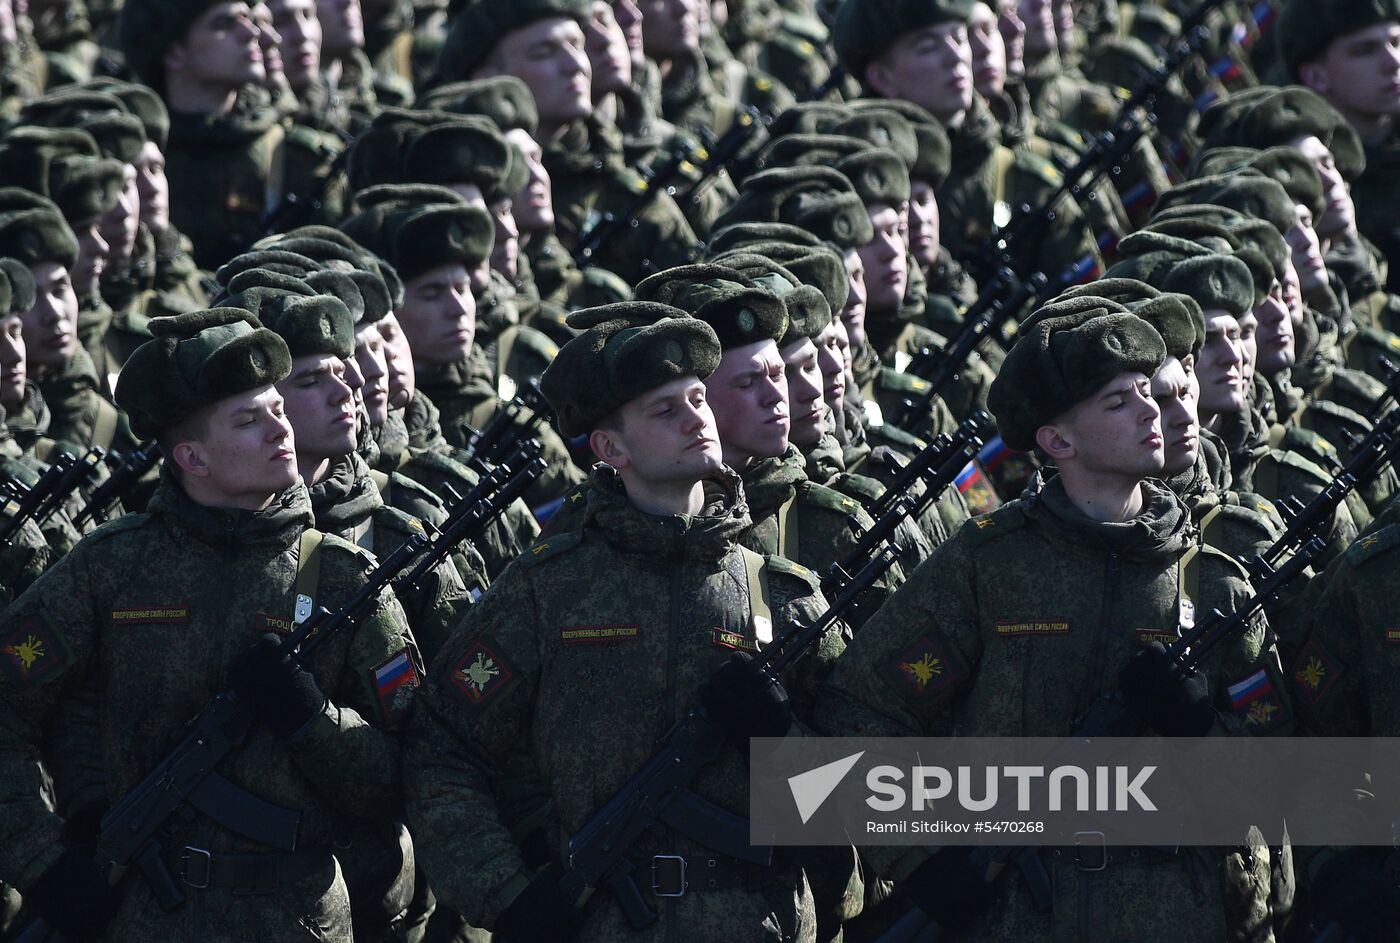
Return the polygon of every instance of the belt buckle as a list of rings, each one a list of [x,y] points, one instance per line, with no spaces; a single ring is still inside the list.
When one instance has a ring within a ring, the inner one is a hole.
[[[651,876],[652,893],[659,897],[683,897],[688,887],[686,879],[686,858],[678,855],[657,855],[652,857]]]
[[[1104,832],[1095,830],[1087,830],[1075,832],[1075,865],[1082,872],[1096,872],[1105,870],[1110,859],[1107,850],[1107,839]]]
[[[187,886],[196,889],[207,889],[210,884],[212,868],[212,854],[206,849],[188,845],[183,848],[181,863],[182,879]],[[197,867],[202,867],[202,879],[198,881],[191,877],[191,862],[201,862]]]

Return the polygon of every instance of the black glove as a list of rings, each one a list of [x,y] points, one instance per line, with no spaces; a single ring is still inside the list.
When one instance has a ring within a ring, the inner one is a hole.
[[[313,675],[278,650],[284,641],[274,633],[266,633],[246,652],[237,659],[230,670],[231,687],[239,700],[249,708],[259,722],[283,737],[289,736],[300,728],[324,707],[326,700],[319,688]]]
[[[582,920],[581,912],[565,896],[558,884],[558,871],[550,868],[537,874],[531,882],[497,918],[493,938],[508,943],[565,943],[577,936]]]
[[[1208,680],[1204,675],[1194,672],[1187,673],[1169,656],[1161,644],[1155,642],[1134,654],[1118,675],[1119,692],[1125,704],[1140,721],[1161,735],[1172,737],[1205,736],[1215,723],[1216,713],[1212,705]]]
[[[109,884],[105,876],[94,863],[92,849],[79,846],[66,848],[61,857],[43,873],[32,887],[24,893],[24,902],[37,916],[65,938],[73,940],[90,940],[99,936],[115,914],[120,900],[117,890]]]
[[[100,833],[101,820],[110,808],[109,802],[104,798],[91,800],[66,815],[64,820],[63,839],[64,843],[71,846],[95,845]]]
[[[1337,921],[1355,940],[1381,940],[1391,938],[1400,916],[1400,858],[1393,849],[1385,847],[1351,849],[1341,853],[1321,870],[1313,892],[1315,907],[1320,913],[1314,923],[1325,923],[1328,919]]]
[[[993,886],[986,880],[986,868],[974,864],[970,859],[976,848],[963,846],[945,846],[907,878],[903,886],[906,896],[946,931],[956,931],[969,925],[979,915],[989,908],[993,899]]]
[[[720,667],[700,689],[700,698],[709,717],[734,740],[746,748],[750,737],[785,737],[792,724],[792,710],[787,694],[781,685],[756,667],[751,656],[745,652],[737,652]]]

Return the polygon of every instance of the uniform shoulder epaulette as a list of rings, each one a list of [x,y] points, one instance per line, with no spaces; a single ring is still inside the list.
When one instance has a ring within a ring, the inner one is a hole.
[[[985,514],[972,518],[962,525],[960,532],[969,540],[978,543],[1019,530],[1027,523],[1025,512],[1013,501]]]
[[[857,519],[868,516],[864,513],[863,507],[859,501],[832,488],[809,480],[798,483],[797,490],[798,500],[802,505],[832,511]]]
[[[876,448],[881,444],[909,455],[918,454],[927,444],[923,439],[899,427],[888,423],[875,429],[868,430],[867,435]]]
[[[1338,461],[1338,454],[1335,447],[1325,437],[1314,431],[1293,426],[1288,426],[1279,444],[1279,448],[1299,454],[1324,468],[1332,462]]]
[[[286,145],[300,148],[326,158],[334,158],[346,147],[338,136],[301,124],[291,124],[286,130]]]
[[[1026,149],[1016,149],[1014,167],[1020,172],[1033,176],[1046,185],[1057,187],[1063,182],[1063,176],[1051,161]]]
[[[1359,412],[1333,399],[1318,399],[1307,404],[1307,411],[1323,417],[1363,435],[1369,432],[1372,427],[1369,421]],[[1331,441],[1322,436],[1324,442],[1331,447]],[[1339,386],[1337,392],[1343,392]],[[1314,431],[1313,435],[1320,435]]]
[[[1267,457],[1281,466],[1303,473],[1312,478],[1319,481],[1324,485],[1331,480],[1331,476],[1318,464],[1305,456],[1290,449],[1276,448],[1270,450]]]
[[[1384,551],[1400,543],[1400,523],[1387,525],[1360,537],[1352,543],[1343,556],[1350,566],[1355,568],[1376,557]]]
[[[398,507],[402,502],[407,504],[412,508],[407,513],[438,526],[447,520],[448,512],[444,501],[428,487],[398,471],[390,473],[390,480],[394,498],[393,505]]]
[[[382,527],[391,534],[405,538],[415,534],[425,533],[422,522],[414,516],[395,507],[385,506],[374,512],[374,527]]]
[[[84,537],[83,542],[91,544],[131,530],[137,529],[145,525],[150,519],[150,514],[143,512],[132,512],[111,520],[101,525]]]
[[[880,371],[877,381],[881,388],[895,392],[909,392],[921,394],[927,392],[930,387],[929,382],[913,374],[899,372],[892,369],[885,368]]]
[[[1361,370],[1342,368],[1336,370],[1331,379],[1331,387],[1352,398],[1366,402],[1375,402],[1385,395],[1387,390],[1385,383]],[[1393,333],[1385,332],[1390,337],[1400,341]],[[1325,397],[1323,401],[1331,400],[1330,397]]]
[[[547,362],[551,362],[558,353],[559,347],[547,334],[535,328],[525,325],[520,325],[517,330],[515,341],[515,346],[519,349],[526,350]]]
[[[1262,496],[1252,491],[1236,491],[1232,490],[1225,493],[1224,499],[1229,505],[1247,509],[1266,518],[1272,523],[1282,525],[1282,519],[1276,506]]]
[[[517,558],[521,566],[532,567],[548,559],[578,547],[583,542],[584,536],[582,531],[567,531],[535,542]]]
[[[864,505],[879,499],[885,492],[885,486],[877,480],[864,475],[853,473],[842,473],[836,477],[834,486],[835,490],[854,498]]]
[[[378,561],[372,552],[348,540],[326,533],[323,537],[321,545],[321,551],[327,560],[334,560],[334,554],[345,554],[354,561],[355,565],[362,568],[376,566]]]
[[[812,590],[820,589],[820,580],[812,570],[785,557],[777,555],[764,555],[765,567],[769,574],[780,574],[796,578],[801,581]]]
[[[1283,522],[1272,504],[1254,495],[1255,502],[1225,503],[1220,506],[1220,514],[1228,519],[1241,522],[1260,531],[1264,535],[1271,539],[1275,539],[1283,533]]]
[[[1248,580],[1250,577],[1250,573],[1243,563],[1227,552],[1211,544],[1203,543],[1199,545],[1199,554],[1202,559],[1209,559],[1215,561],[1217,565],[1224,567],[1230,574]]]

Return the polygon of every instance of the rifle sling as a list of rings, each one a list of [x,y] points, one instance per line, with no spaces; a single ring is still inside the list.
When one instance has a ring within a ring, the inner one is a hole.
[[[312,615],[315,610],[315,599],[319,578],[321,559],[321,547],[324,537],[323,533],[313,528],[306,528],[301,535],[298,549],[297,566],[294,588],[295,597],[294,624],[299,625]]]
[[[760,648],[772,642],[772,610],[768,584],[764,571],[765,563],[763,556],[745,547],[739,547],[745,566],[745,574],[749,595],[751,619],[755,639]]]

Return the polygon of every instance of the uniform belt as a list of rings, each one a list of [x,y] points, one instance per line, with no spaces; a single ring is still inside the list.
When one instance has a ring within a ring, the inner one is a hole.
[[[332,856],[328,847],[323,846],[291,853],[239,854],[213,853],[199,847],[186,845],[163,853],[166,863],[174,877],[186,887],[194,889],[226,889],[238,894],[256,895],[276,893],[280,888],[296,883],[330,866]]]
[[[735,889],[762,890],[767,884],[771,868],[715,853],[700,853],[691,855],[659,854],[640,861],[636,872],[641,882],[656,897],[679,897],[689,893]]]
[[[1106,870],[1111,864],[1124,864],[1134,863],[1155,864],[1175,858],[1180,849],[1169,847],[1128,846],[1110,846],[1104,832],[1089,830],[1075,833],[1075,846],[1050,848],[1050,858],[1067,861],[1083,872],[1094,872]]]

